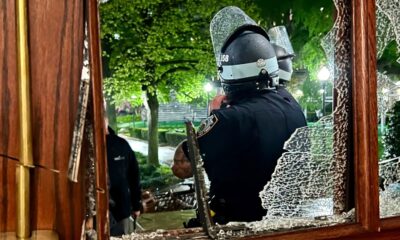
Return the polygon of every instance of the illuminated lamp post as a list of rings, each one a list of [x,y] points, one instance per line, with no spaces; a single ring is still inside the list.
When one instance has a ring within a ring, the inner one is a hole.
[[[324,117],[325,115],[325,109],[326,91],[326,83],[330,76],[330,73],[327,67],[325,66],[323,66],[319,71],[317,75],[318,80],[322,83],[322,111]]]
[[[207,82],[204,86],[204,91],[206,92],[207,96],[207,118],[209,114],[209,93],[212,91],[213,87],[211,83]]]

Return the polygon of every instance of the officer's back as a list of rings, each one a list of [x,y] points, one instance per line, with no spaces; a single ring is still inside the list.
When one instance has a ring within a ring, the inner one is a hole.
[[[232,221],[236,220],[245,221],[260,220],[265,213],[261,206],[261,201],[258,194],[270,178],[276,165],[277,160],[283,152],[283,144],[297,128],[306,124],[303,114],[297,102],[283,96],[276,91],[269,90],[261,94],[241,100],[227,108],[214,111],[216,122],[209,131],[199,138],[200,149],[203,155],[206,170],[211,183],[211,194],[214,198],[212,205],[218,210],[228,214],[227,218]]]

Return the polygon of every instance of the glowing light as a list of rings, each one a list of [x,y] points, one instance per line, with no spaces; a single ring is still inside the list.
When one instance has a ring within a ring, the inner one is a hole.
[[[383,88],[382,91],[383,94],[385,94],[389,92],[389,89],[385,88]]]
[[[317,77],[320,81],[324,81],[328,80],[330,76],[330,72],[328,68],[324,66],[319,70],[319,71],[317,75]]]
[[[299,89],[297,90],[296,91],[294,94],[296,98],[299,98],[303,96],[303,91]]]
[[[206,83],[204,87],[204,89],[206,92],[210,92],[213,88],[214,87],[210,84],[212,83]]]

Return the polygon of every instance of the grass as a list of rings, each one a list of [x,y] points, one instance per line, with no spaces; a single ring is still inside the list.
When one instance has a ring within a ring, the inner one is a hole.
[[[164,212],[146,213],[142,214],[137,220],[140,225],[144,230],[143,231],[155,230],[160,229],[174,229],[183,228],[183,222],[187,222],[191,218],[195,218],[196,214],[194,209],[192,210],[168,211]],[[136,228],[139,230],[141,227]]]

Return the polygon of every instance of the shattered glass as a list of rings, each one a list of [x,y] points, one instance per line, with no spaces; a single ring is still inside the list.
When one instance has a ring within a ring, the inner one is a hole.
[[[89,142],[88,151],[88,159],[86,159],[86,167],[85,180],[87,185],[86,196],[86,217],[92,217],[96,215],[95,204],[95,170],[94,154],[93,129],[92,123],[86,118],[85,123],[86,126],[84,130],[85,131],[84,136]],[[83,50],[83,61],[81,77],[81,81],[87,84],[90,80],[89,51],[88,32],[87,25],[85,23],[85,34]]]
[[[88,141],[87,152],[87,158],[82,161],[86,163],[85,170],[85,178],[86,194],[85,199],[86,203],[85,216],[85,221],[90,221],[96,214],[96,175],[94,153],[95,149],[94,144],[93,129],[93,125],[91,121],[85,116],[84,133],[84,138]],[[85,23],[84,41],[83,50],[83,62],[82,67],[80,87],[80,91],[85,91],[84,87],[88,87],[90,80],[89,49],[88,30],[87,23]],[[87,240],[97,239],[97,233],[95,229],[85,229],[85,235]],[[80,98],[79,101],[86,101]]]
[[[351,105],[351,61],[350,26],[351,12],[346,6],[346,1],[334,1],[337,11],[337,16],[333,28],[323,39],[321,43],[327,55],[331,77],[334,82],[335,102],[333,115],[322,118],[315,124],[296,130],[284,146],[287,151],[279,160],[271,180],[260,193],[263,206],[269,211],[262,221],[244,224],[254,232],[269,231],[276,231],[284,229],[294,229],[298,228],[327,226],[354,221],[354,210],[344,211],[345,207],[349,149],[347,142],[349,138],[351,117],[350,113]]]
[[[386,112],[392,108],[394,104],[398,99],[399,98],[398,94],[396,94],[397,91],[400,87],[386,74],[378,72],[377,74],[377,78],[378,82],[377,87],[378,95],[377,93],[378,115],[381,119],[385,117]]]
[[[380,200],[379,204],[380,210],[380,217],[383,218],[389,217],[398,216],[400,215],[400,206],[399,202],[400,198],[400,183],[395,183],[397,184],[390,184],[385,190],[380,192]]]
[[[229,6],[220,10],[213,18],[210,24],[210,31],[214,52],[216,59],[217,65],[219,65],[220,57],[221,50],[226,40],[232,34],[240,27],[244,25],[253,25],[258,26],[257,23],[239,8],[234,6]]]
[[[332,200],[333,182],[332,174],[333,153],[332,138],[333,134],[332,129],[332,117],[328,116],[323,118],[313,126],[300,128],[295,132],[285,145],[285,149],[289,152],[284,153],[279,160],[271,179],[260,194],[263,207],[268,211],[266,219],[270,219],[277,216],[294,217],[318,217],[332,214],[333,204]]]
[[[379,159],[380,193],[380,216],[382,218],[400,215],[400,156],[389,159]],[[400,1],[396,0],[376,0],[376,7],[377,33],[377,59],[379,59],[390,42],[395,41],[397,44],[397,52],[400,53]],[[395,102],[400,100],[400,88],[399,81],[396,82],[393,75],[390,75],[384,72],[377,72],[377,78],[378,82],[377,89],[378,113],[381,127],[380,131],[384,133],[386,126],[387,112],[394,106]],[[400,62],[400,57],[396,59],[399,64]],[[388,147],[383,144],[384,148]]]
[[[334,1],[337,11],[337,17],[333,27],[329,33],[321,40],[321,45],[325,52],[328,62],[328,68],[330,71],[330,76],[334,84],[334,93],[335,97],[333,119],[334,117],[333,136],[334,181],[334,194],[333,198],[334,206],[334,213],[339,214],[345,210],[347,173],[349,164],[348,159],[350,155],[349,150],[348,141],[352,137],[348,135],[351,131],[350,125],[351,121],[351,72],[351,51],[351,44],[350,25],[351,14],[350,9],[345,5],[349,3],[345,1]]]
[[[297,129],[286,143],[284,147],[287,151],[280,158],[271,179],[260,193],[263,207],[267,210],[267,214],[262,221],[246,224],[246,226],[254,231],[260,231],[264,230],[273,231],[290,228],[324,226],[347,222],[354,220],[354,211],[340,214],[334,214],[333,210],[334,182],[335,178],[333,136],[333,116],[325,116],[313,125]]]
[[[376,20],[377,27],[376,25],[377,33],[377,58],[379,59],[382,55],[386,47],[391,41],[395,40],[397,43],[397,48],[398,54],[400,51],[400,0],[376,0],[376,16],[377,22]],[[400,64],[400,56],[397,60]]]

